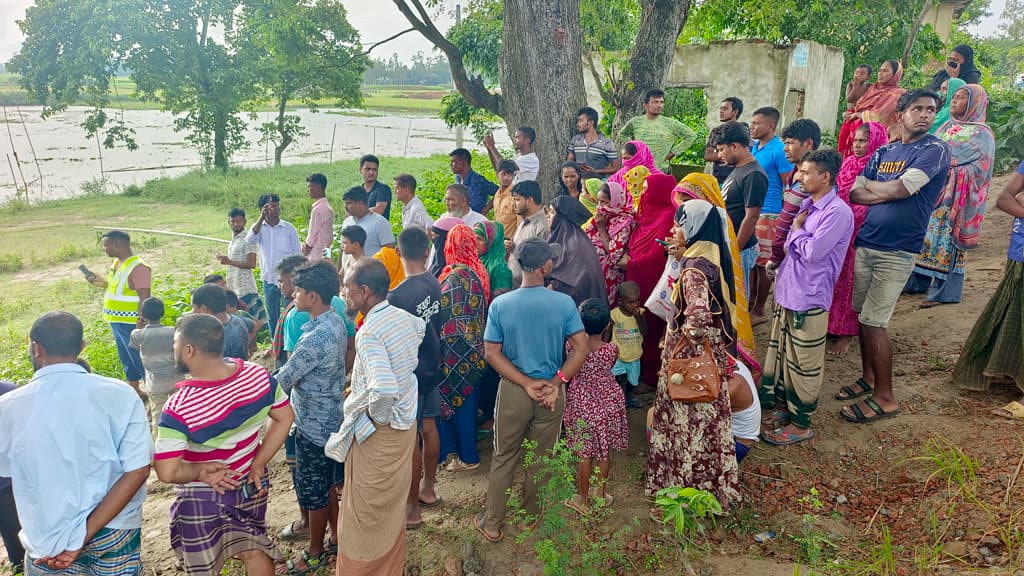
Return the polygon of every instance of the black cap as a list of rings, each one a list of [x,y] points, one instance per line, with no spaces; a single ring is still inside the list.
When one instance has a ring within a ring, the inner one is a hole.
[[[524,240],[515,246],[514,255],[524,270],[536,270],[540,268],[549,260],[558,260],[561,256],[563,252],[562,245],[555,243],[549,243],[540,238],[535,237]]]

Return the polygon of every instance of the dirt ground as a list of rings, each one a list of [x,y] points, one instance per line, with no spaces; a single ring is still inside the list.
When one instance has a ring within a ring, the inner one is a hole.
[[[831,398],[840,386],[854,382],[860,375],[860,357],[856,343],[845,358],[828,358],[821,404],[815,420],[816,439],[787,449],[758,444],[741,467],[744,504],[712,534],[713,554],[693,561],[702,574],[793,575],[797,563],[807,564],[793,535],[800,534],[802,513],[815,513],[815,530],[830,542],[827,557],[862,563],[860,570],[840,568],[836,563],[816,567],[816,573],[956,574],[984,570],[992,574],[1024,574],[1024,478],[1018,478],[1024,443],[1024,425],[992,418],[987,411],[1015,398],[1015,389],[995,386],[990,394],[960,394],[950,386],[950,374],[966,336],[1002,277],[1011,219],[994,207],[994,199],[1008,178],[995,180],[982,245],[969,255],[963,303],[919,310],[922,296],[904,296],[897,307],[890,330],[895,346],[895,385],[903,413],[898,417],[867,425],[848,424],[837,416],[842,403]],[[438,492],[445,504],[438,509],[424,511],[424,527],[407,535],[409,574],[444,575],[444,561],[472,542],[486,575],[538,575],[543,572],[529,539],[519,545],[513,537],[493,546],[480,539],[470,524],[472,515],[483,508],[490,449],[486,442],[481,443],[483,467],[473,472],[439,473]],[[681,574],[683,569],[672,565],[650,566],[651,548],[648,537],[662,529],[647,517],[650,504],[642,494],[645,453],[643,412],[630,410],[631,434],[630,450],[615,457],[609,491],[616,495],[615,512],[605,523],[613,527],[637,517],[640,525],[627,547],[635,568],[622,574]],[[146,575],[178,574],[168,540],[167,511],[174,494],[153,479],[144,511],[143,545]],[[968,495],[941,477],[928,478],[935,469],[914,458],[926,454],[928,444],[944,438],[977,461],[977,488]],[[273,484],[267,518],[274,535],[297,514],[287,469],[280,460],[273,465]],[[894,566],[890,569],[863,567],[879,555],[882,527],[891,532]],[[813,511],[805,500],[812,487],[818,489],[821,508]],[[774,530],[778,536],[764,543],[755,543],[754,534]],[[758,342],[764,349],[769,325],[758,326]],[[229,573],[242,573],[241,567],[229,565]]]

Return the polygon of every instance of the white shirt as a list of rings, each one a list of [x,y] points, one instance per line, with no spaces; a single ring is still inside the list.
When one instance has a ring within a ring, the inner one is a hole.
[[[246,242],[255,243],[259,250],[259,260],[262,280],[270,284],[277,285],[278,281],[277,265],[283,258],[301,253],[301,247],[297,231],[293,225],[281,219],[277,225],[273,226],[266,222],[262,224],[259,234],[254,234],[251,228],[246,237]]]
[[[433,224],[433,220],[428,213],[422,201],[418,196],[414,196],[408,203],[403,203],[402,212],[402,226],[403,230],[416,226],[422,227],[429,231]]]
[[[743,439],[757,441],[760,434],[761,408],[752,374],[749,370],[741,361],[736,360],[736,371],[746,382],[750,388],[753,400],[751,406],[741,411],[732,413],[732,423],[734,436]]]
[[[528,154],[515,156],[514,160],[518,166],[518,170],[513,179],[513,184],[524,181],[536,181],[540,167],[540,160],[536,153],[532,152]]]
[[[464,216],[457,216],[447,211],[443,216],[449,216],[462,219],[464,224],[472,228],[478,223],[487,221],[487,218],[481,214],[470,209]]]
[[[350,215],[346,217],[342,225],[342,228],[353,225],[357,225],[366,232],[367,238],[364,247],[364,252],[367,257],[373,257],[385,245],[395,245],[395,237],[390,224],[383,216],[371,211],[362,218],[357,220],[354,216]]]

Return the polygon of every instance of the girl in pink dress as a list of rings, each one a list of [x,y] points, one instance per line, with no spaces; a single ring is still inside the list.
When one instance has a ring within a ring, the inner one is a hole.
[[[564,417],[568,445],[580,458],[577,474],[578,495],[566,500],[563,504],[585,515],[589,510],[591,496],[602,499],[605,505],[611,505],[613,498],[606,490],[610,469],[610,451],[624,451],[628,445],[628,425],[624,392],[610,372],[618,357],[618,345],[605,341],[603,337],[610,324],[610,312],[607,304],[599,298],[590,298],[578,307],[587,336],[587,359],[568,387]],[[598,470],[598,485],[591,489],[590,482],[595,462]],[[566,349],[571,352],[571,346],[567,341]]]

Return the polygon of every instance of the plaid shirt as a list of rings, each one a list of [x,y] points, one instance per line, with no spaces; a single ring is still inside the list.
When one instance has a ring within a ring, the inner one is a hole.
[[[278,364],[284,361],[282,357],[284,340],[284,326],[285,320],[288,314],[295,306],[294,302],[289,302],[279,317],[277,325],[275,329],[271,350],[271,356]]]

